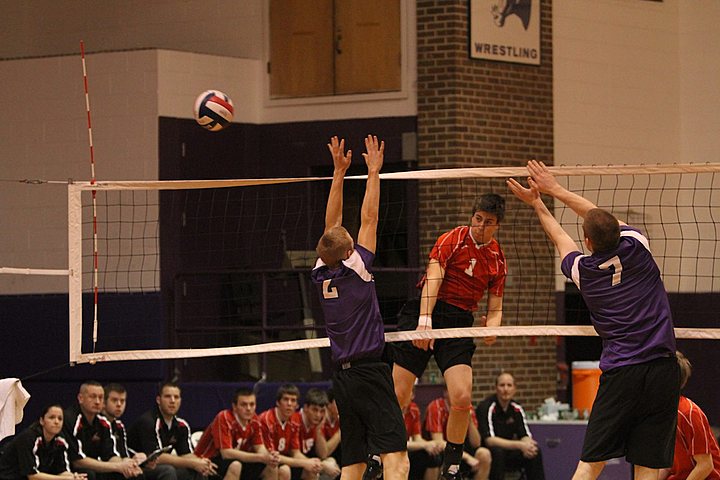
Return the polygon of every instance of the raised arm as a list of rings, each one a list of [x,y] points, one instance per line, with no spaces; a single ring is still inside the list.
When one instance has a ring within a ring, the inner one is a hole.
[[[348,150],[346,155],[344,152],[344,139],[338,140],[338,136],[333,136],[328,146],[333,159],[334,169],[333,178],[326,208],[325,227],[325,231],[337,226],[341,226],[342,222],[343,196],[343,186],[345,173],[349,167],[351,162],[352,151]]]
[[[418,326],[416,330],[420,331],[432,329],[432,314],[437,300],[437,296],[445,275],[445,271],[437,259],[431,259],[427,265],[425,281],[421,293],[419,311]],[[415,347],[425,350],[434,349],[434,339],[416,339],[411,341]]]
[[[366,189],[361,210],[361,224],[358,235],[358,243],[371,252],[375,252],[377,240],[376,236],[378,221],[380,184],[379,173],[383,164],[384,154],[384,142],[379,142],[376,136],[368,135],[365,140],[365,144],[367,152],[363,154],[368,169]]]
[[[557,221],[547,208],[540,197],[540,191],[538,186],[531,176],[528,180],[530,188],[525,188],[514,179],[509,179],[507,182],[508,187],[516,197],[533,208],[539,219],[543,228],[548,236],[554,243],[562,260],[569,252],[578,251],[577,245]]]

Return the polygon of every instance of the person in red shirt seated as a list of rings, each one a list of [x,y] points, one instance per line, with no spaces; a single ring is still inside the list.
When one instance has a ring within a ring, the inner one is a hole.
[[[324,426],[328,401],[326,392],[317,388],[311,388],[306,392],[303,408],[292,415],[291,421],[297,424],[300,441],[300,447],[302,454],[309,458],[320,458],[322,465],[321,475],[331,480],[340,475],[340,469],[335,459],[329,453],[327,442],[324,433]]]
[[[277,480],[279,457],[278,451],[270,451],[264,446],[262,428],[256,414],[256,396],[251,389],[242,388],[236,390],[233,395],[231,408],[220,411],[203,433],[194,451],[196,456],[209,459],[218,466],[218,477],[227,480],[234,478],[242,480]]]
[[[677,426],[673,466],[668,470],[662,472],[660,478],[671,480],[684,480],[703,479],[716,480],[720,479],[720,449],[711,429],[707,418],[703,411],[696,404],[686,397],[681,395],[679,401]],[[681,389],[685,386],[692,372],[692,366],[690,362],[679,350],[676,354],[680,369]]]
[[[289,480],[292,475],[293,480],[313,480],[322,472],[322,464],[320,458],[309,458],[302,453],[300,444],[299,425],[290,419],[298,407],[299,390],[295,385],[285,384],[279,387],[276,396],[276,406],[267,410],[259,415],[259,420],[261,424],[266,448],[271,451],[277,451],[279,455],[279,461],[278,480]]]
[[[491,452],[486,448],[481,446],[481,438],[478,428],[478,421],[474,411],[470,410],[468,414],[470,418],[467,429],[466,440],[462,454],[460,469],[461,474],[470,474],[473,480],[488,480],[491,464]],[[428,404],[425,419],[425,428],[434,442],[441,444],[444,450],[447,439],[447,427],[450,414],[450,404],[446,388],[443,397],[439,397]]]
[[[437,480],[439,471],[438,470],[442,462],[442,454],[444,447],[444,442],[438,442],[426,439],[422,437],[421,413],[417,404],[412,400],[408,407],[403,410],[405,426],[407,433],[407,447],[410,464],[409,480]]]
[[[338,465],[340,465],[341,455],[341,450],[340,446],[341,440],[341,435],[338,409],[333,389],[329,388],[326,393],[328,398],[328,403],[326,409],[326,415],[325,420],[323,423],[323,431],[329,455],[333,457]]]

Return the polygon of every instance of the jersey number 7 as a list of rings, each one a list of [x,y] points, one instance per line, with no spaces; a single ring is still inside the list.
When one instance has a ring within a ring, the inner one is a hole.
[[[602,270],[606,270],[612,267],[614,272],[612,277],[612,281],[611,285],[614,286],[621,282],[622,264],[618,256],[614,256],[597,267]]]

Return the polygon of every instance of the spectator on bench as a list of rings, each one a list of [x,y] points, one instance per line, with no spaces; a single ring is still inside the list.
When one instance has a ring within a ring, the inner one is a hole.
[[[262,428],[256,414],[256,397],[252,390],[241,388],[234,392],[231,408],[220,411],[203,433],[194,451],[196,456],[209,459],[218,466],[218,476],[224,480],[230,480],[239,476],[240,480],[277,480],[278,472],[279,455],[277,451],[270,452],[264,445]]]
[[[148,480],[176,480],[176,476],[174,468],[168,465],[157,465],[156,461],[149,462],[143,466],[142,464],[147,458],[146,454],[142,452],[135,452],[128,448],[127,443],[127,431],[125,426],[120,418],[124,413],[126,408],[127,392],[124,386],[117,383],[111,383],[103,386],[104,394],[104,405],[102,413],[110,422],[111,430],[115,440],[116,448],[121,458],[131,458],[141,465],[144,477]]]
[[[70,462],[81,458],[70,447],[69,443],[61,434],[63,426],[63,408],[58,404],[51,404],[43,409],[38,421],[12,439],[6,446],[3,453],[0,457],[0,480],[18,480],[22,478],[29,480],[87,480],[86,473],[72,473]]]
[[[527,480],[545,480],[541,453],[537,443],[533,438],[527,425],[525,413],[521,405],[513,400],[516,390],[514,377],[510,373],[504,372],[496,376],[496,393],[488,397],[477,406],[477,416],[480,421],[480,429],[484,444],[489,448],[492,455],[492,467],[490,473],[490,480],[502,480],[507,469],[515,469],[524,468]]]
[[[177,416],[181,403],[181,388],[173,382],[166,382],[161,385],[156,398],[156,407],[146,412],[130,427],[128,439],[130,447],[139,452],[143,452],[148,455],[161,448],[170,447],[174,448],[174,453],[162,453],[156,461],[161,465],[170,465],[174,467],[178,480],[197,480],[217,474],[217,465],[205,458],[200,458],[193,453],[193,446],[190,427],[187,421]]]
[[[320,473],[322,469],[320,458],[307,458],[300,449],[299,425],[291,421],[291,417],[295,413],[298,404],[299,390],[295,385],[285,384],[279,387],[276,396],[276,406],[269,409],[259,415],[259,420],[263,428],[263,434],[267,449],[279,451],[280,463],[278,474],[279,480],[289,480],[291,476],[295,480],[314,480]]]
[[[311,388],[306,392],[303,408],[292,415],[291,421],[298,425],[299,440],[301,452],[308,458],[320,458],[322,465],[321,474],[331,479],[340,475],[340,469],[335,459],[329,453],[326,439],[323,432],[328,400],[326,392],[317,388]]]
[[[409,479],[414,480],[437,480],[439,473],[439,468],[442,463],[442,455],[444,448],[444,442],[430,441],[423,438],[422,433],[421,415],[419,407],[414,401],[414,391],[410,403],[403,413],[407,437],[407,447],[410,464]]]
[[[109,420],[101,414],[104,403],[104,391],[102,385],[95,381],[86,381],[80,387],[77,397],[77,403],[65,411],[63,436],[69,441],[74,454],[78,454],[79,458],[73,461],[73,467],[79,471],[86,473],[89,480],[119,480],[141,476],[143,473],[136,460],[129,458],[122,458],[116,447]]]
[[[338,407],[336,403],[333,389],[331,388],[327,390],[328,404],[326,410],[326,417],[323,426],[323,431],[329,455],[333,457],[339,466],[341,463],[341,450],[340,446],[341,440],[341,436]]]

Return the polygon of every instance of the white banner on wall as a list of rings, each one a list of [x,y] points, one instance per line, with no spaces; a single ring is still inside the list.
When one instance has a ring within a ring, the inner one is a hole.
[[[540,65],[540,0],[470,0],[470,58],[490,60],[536,65]]]

